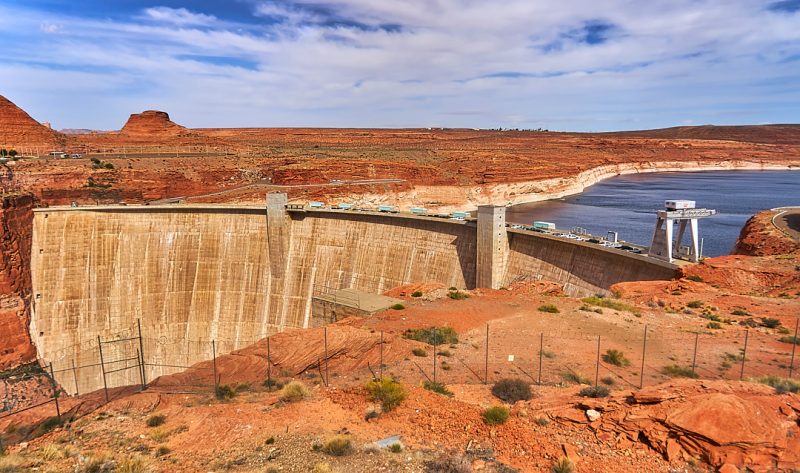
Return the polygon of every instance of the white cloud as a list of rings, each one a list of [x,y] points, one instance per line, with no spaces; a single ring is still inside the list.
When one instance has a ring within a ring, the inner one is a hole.
[[[59,32],[64,28],[60,25],[57,24],[46,22],[41,23],[39,28],[42,32],[50,34],[54,34]]]
[[[797,121],[800,108],[800,30],[796,26],[800,14],[772,12],[757,0],[677,0],[652,2],[560,0],[557,5],[533,0],[507,0],[501,4],[476,0],[320,0],[310,4],[277,1],[254,3],[253,20],[245,23],[181,8],[153,7],[128,20],[93,20],[0,6],[0,18],[13,14],[20,34],[0,47],[0,61],[17,64],[27,79],[0,75],[0,90],[13,100],[15,93],[28,97],[58,126],[115,128],[117,117],[146,108],[164,108],[178,121],[191,126],[512,126],[563,129],[611,129],[674,125],[685,121],[718,123]],[[613,25],[605,42],[585,43],[587,21]],[[45,41],[23,31],[46,24],[63,25],[57,38]],[[62,94],[83,102],[81,122],[74,121],[74,110],[60,107]],[[59,81],[52,81],[53,67],[59,70]]]

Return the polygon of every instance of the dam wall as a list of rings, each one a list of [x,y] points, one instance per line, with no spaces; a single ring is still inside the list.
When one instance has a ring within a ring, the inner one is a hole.
[[[399,214],[290,209],[281,215],[262,207],[195,205],[129,206],[37,209],[34,213],[31,257],[33,294],[30,332],[41,360],[53,364],[57,379],[68,392],[85,392],[103,387],[103,369],[108,386],[135,384],[212,357],[212,339],[217,355],[241,348],[280,330],[311,325],[313,295],[328,288],[352,288],[377,294],[409,282],[435,281],[450,287],[475,288],[478,229],[475,222]],[[672,278],[676,267],[652,259],[533,233],[508,229],[502,265],[493,264],[490,280],[509,283],[527,277],[541,277],[561,283],[573,294],[588,294],[606,291],[611,284],[624,280]],[[143,374],[136,367],[142,353],[147,361]]]

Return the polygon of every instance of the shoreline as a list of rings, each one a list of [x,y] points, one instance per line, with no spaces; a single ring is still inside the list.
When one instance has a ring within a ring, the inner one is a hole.
[[[557,199],[584,192],[586,188],[608,179],[624,175],[666,172],[749,171],[800,171],[800,158],[787,164],[783,164],[736,160],[711,163],[663,161],[659,162],[603,165],[583,171],[574,176],[508,183],[501,183],[470,186],[414,186],[411,190],[389,194],[354,194],[349,198],[358,206],[392,205],[404,209],[411,207],[424,207],[431,211],[446,212],[475,210],[480,205],[503,205],[507,207],[516,205]]]

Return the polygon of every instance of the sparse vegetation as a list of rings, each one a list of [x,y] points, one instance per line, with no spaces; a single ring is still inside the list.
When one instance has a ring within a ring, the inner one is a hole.
[[[617,383],[613,377],[608,376],[600,379],[600,382],[608,386],[613,386]]]
[[[698,308],[702,308],[704,304],[702,301],[698,300],[693,300],[686,303],[687,307],[696,309]]]
[[[552,304],[546,304],[538,307],[538,311],[542,312],[551,313],[560,313],[560,311],[557,306],[556,306]]]
[[[337,435],[326,440],[320,449],[325,453],[334,456],[343,456],[352,452],[353,448],[350,437],[342,435]]]
[[[405,309],[405,306],[403,304],[399,303],[398,303],[391,306],[391,309],[396,310],[401,310]]]
[[[768,385],[775,388],[776,393],[780,394],[787,393],[800,393],[800,382],[792,379],[784,378],[780,378],[776,376],[766,376],[751,380],[759,383]]]
[[[439,356],[450,357],[452,356],[452,353],[448,350],[441,350],[437,352],[438,357]]]
[[[736,309],[731,312],[731,314],[737,316],[750,316],[750,315],[746,310],[742,309]]]
[[[452,290],[448,292],[448,297],[451,299],[457,300],[461,300],[469,298],[469,294],[459,291],[452,291]]]
[[[418,298],[423,296],[423,293],[420,291],[416,291],[412,292],[411,296],[415,298]]]
[[[595,386],[590,386],[582,389],[579,393],[580,396],[594,398],[601,398],[609,396],[610,390],[604,386],[599,385]]]
[[[553,473],[575,473],[576,469],[574,463],[570,459],[566,457],[562,457],[553,465],[552,470]]]
[[[61,425],[62,423],[57,416],[53,416],[48,418],[42,422],[29,434],[28,439],[32,440],[48,433],[53,430],[57,427]]]
[[[403,450],[403,448],[401,444],[399,443],[395,443],[389,446],[389,451],[393,453],[401,453]]]
[[[484,422],[489,425],[500,425],[505,423],[508,419],[510,414],[508,408],[501,406],[493,406],[484,410],[483,415]]]
[[[426,357],[427,355],[427,351],[421,348],[417,347],[417,348],[412,349],[412,353],[414,356],[421,357]]]
[[[165,423],[166,419],[166,415],[162,415],[158,414],[160,415],[153,415],[148,418],[145,424],[149,427],[157,427]]]
[[[697,275],[690,275],[686,277],[686,279],[695,282],[703,282],[703,278],[701,276]]]
[[[441,365],[441,369],[445,371],[449,371],[453,368],[452,367],[447,361],[442,361],[440,367]]]
[[[582,299],[584,303],[595,306],[602,307],[622,312],[628,312],[641,317],[641,312],[638,308],[620,301],[604,297],[593,296]]]
[[[309,390],[301,381],[291,381],[282,388],[280,398],[286,402],[294,402],[308,399],[311,395]]]
[[[494,396],[504,401],[512,404],[521,400],[531,400],[532,394],[530,384],[521,379],[515,378],[506,378],[498,381],[493,385],[491,391]]]
[[[605,354],[601,355],[604,362],[620,367],[627,367],[632,363],[627,359],[622,351],[614,349],[608,349]]]
[[[406,397],[406,392],[402,385],[391,378],[384,377],[379,380],[373,380],[367,383],[366,388],[370,400],[380,402],[384,412],[390,411],[397,407]]]
[[[406,330],[403,334],[403,338],[411,339],[426,343],[430,345],[455,344],[458,343],[458,335],[452,327],[431,327],[423,329],[412,329]]]
[[[549,425],[550,421],[547,417],[538,417],[535,419],[535,423],[540,426],[545,426]]]
[[[455,454],[443,454],[443,455],[433,460],[426,461],[425,464],[426,472],[431,473],[472,473],[472,469],[470,460],[461,455]]]
[[[575,384],[591,384],[591,381],[587,378],[582,376],[581,374],[570,371],[562,373],[562,378],[566,381]]]
[[[22,466],[23,462],[21,458],[17,455],[9,455],[7,456],[0,456],[0,473],[20,473],[24,471]]]
[[[230,400],[234,398],[237,394],[235,388],[226,384],[222,385],[216,385],[215,392],[215,396],[218,400],[223,401]]]
[[[169,447],[162,445],[163,446],[159,446],[155,453],[155,456],[158,457],[162,456],[167,455],[171,453],[171,449]]]
[[[779,337],[779,341],[785,343],[800,345],[800,337],[789,336],[785,336],[780,338]]]
[[[674,364],[672,365],[666,366],[661,369],[661,373],[667,376],[674,377],[695,378],[695,379],[699,377],[691,368],[687,367],[682,367],[678,365]]]
[[[113,471],[120,473],[142,473],[150,471],[150,463],[143,457],[135,454],[134,456],[128,457],[120,461],[117,466]]]
[[[714,321],[707,323],[706,327],[710,329],[722,329],[722,325],[718,322]]]
[[[761,325],[767,328],[773,329],[777,328],[781,326],[781,322],[779,319],[771,318],[766,318],[766,317],[761,319]]]
[[[149,436],[154,442],[159,443],[163,442],[170,436],[170,432],[164,429],[160,428],[155,428],[149,432]]]
[[[427,381],[423,381],[423,388],[427,390],[441,394],[448,397],[452,397],[453,394],[443,383],[439,382]]]

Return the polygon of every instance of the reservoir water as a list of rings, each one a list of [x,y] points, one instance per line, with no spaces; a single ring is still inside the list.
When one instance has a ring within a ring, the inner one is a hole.
[[[507,222],[530,225],[534,220],[553,222],[561,230],[579,226],[596,235],[605,235],[607,231],[618,231],[620,239],[649,247],[655,222],[655,211],[663,209],[664,201],[670,199],[696,200],[697,207],[716,209],[717,215],[700,220],[700,237],[704,239],[703,254],[707,256],[718,256],[730,253],[742,227],[749,217],[761,210],[784,206],[800,206],[800,171],[710,171],[706,172],[672,172],[629,175],[614,177],[587,188],[583,193],[560,199],[514,206],[508,209]]]

